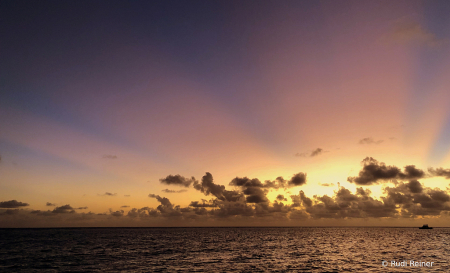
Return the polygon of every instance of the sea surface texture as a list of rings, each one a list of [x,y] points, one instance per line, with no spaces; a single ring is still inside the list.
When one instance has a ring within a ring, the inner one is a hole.
[[[315,272],[450,272],[450,228],[437,228],[430,230],[421,230],[417,228],[79,228],[67,229],[0,229],[0,272],[128,272],[296,272],[300,271]],[[415,262],[433,262],[433,266],[411,266],[411,259]],[[406,261],[406,266],[400,266],[402,261]],[[398,262],[398,266],[393,265],[392,261]]]

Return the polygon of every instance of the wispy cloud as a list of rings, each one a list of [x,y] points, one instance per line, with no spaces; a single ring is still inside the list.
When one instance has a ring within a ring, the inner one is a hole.
[[[417,22],[408,18],[404,18],[399,20],[393,25],[388,34],[385,35],[382,39],[383,41],[388,43],[409,44],[418,44],[423,46],[432,47],[438,47],[444,44],[448,43],[448,40],[440,38]]]
[[[321,148],[317,148],[309,152],[297,153],[296,152],[295,156],[300,157],[315,157],[323,153],[324,152],[326,152]]]
[[[106,154],[105,156],[104,154],[102,158],[107,159],[115,159],[119,158],[115,155]]]
[[[100,196],[115,196],[118,194],[116,193],[105,192],[104,194],[97,194]]]
[[[163,189],[162,192],[169,193],[182,193],[188,191],[184,189],[180,190],[177,190]]]
[[[368,137],[361,139],[359,142],[359,144],[380,144],[384,141],[382,140],[376,140],[376,142],[373,138],[369,137]]]

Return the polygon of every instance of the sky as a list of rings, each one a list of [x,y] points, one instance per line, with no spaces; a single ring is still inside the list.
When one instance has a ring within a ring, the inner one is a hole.
[[[93,1],[7,1],[0,1],[0,166],[0,227],[143,226],[415,226],[427,223],[434,226],[450,226],[450,1]]]

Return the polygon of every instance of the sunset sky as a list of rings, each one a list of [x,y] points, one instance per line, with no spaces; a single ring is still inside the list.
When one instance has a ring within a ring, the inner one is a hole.
[[[7,1],[0,1],[0,227],[107,226],[307,226],[352,225],[414,226],[426,224],[450,227],[450,1]]]

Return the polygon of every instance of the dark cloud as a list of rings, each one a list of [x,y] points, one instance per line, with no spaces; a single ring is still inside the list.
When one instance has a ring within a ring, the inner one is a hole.
[[[320,155],[323,151],[323,149],[319,148],[318,148],[313,151],[311,153],[310,157],[314,157]]]
[[[80,210],[88,209],[88,207],[86,206],[82,207],[74,208]]]
[[[200,208],[213,207],[218,207],[218,204],[215,202],[204,202],[204,200],[201,204],[199,201],[192,201],[189,206],[198,208],[202,207]]]
[[[300,191],[299,194],[300,199],[302,203],[305,207],[311,207],[312,205],[312,200],[310,198],[306,197],[303,191]]]
[[[169,193],[182,193],[188,191],[184,189],[180,190],[175,190],[163,189],[162,192]]]
[[[418,169],[413,165],[405,166],[405,170],[403,173],[397,166],[388,166],[383,163],[378,161],[371,157],[367,157],[362,161],[363,169],[359,173],[358,177],[348,177],[347,180],[352,183],[359,185],[368,185],[377,184],[381,181],[385,181],[395,179],[406,180],[422,178],[426,175],[422,170]]]
[[[110,215],[117,217],[120,217],[124,215],[124,211],[123,210],[117,211],[112,211],[110,208]]]
[[[113,193],[105,192],[105,193],[101,195],[99,194],[101,196],[116,196],[117,194],[118,193]]]
[[[0,202],[0,208],[17,208],[27,206],[29,206],[29,204],[27,203],[20,202],[16,200],[9,200],[11,201],[6,201]]]
[[[359,141],[359,144],[380,144],[384,141],[383,140],[379,140],[375,141],[373,138],[369,137],[365,138],[364,138]]]
[[[192,177],[189,179],[184,177],[180,175],[169,175],[165,178],[160,179],[160,182],[167,185],[176,185],[180,186],[189,187],[193,182],[197,182],[196,181],[194,177]]]
[[[176,216],[177,217],[182,216],[181,208],[178,206],[174,206],[170,201],[168,198],[159,196],[160,195],[149,194],[149,197],[154,198],[155,198],[162,204],[157,207],[158,214],[165,217],[172,217]]]
[[[67,204],[67,205],[62,206],[58,207],[57,207],[51,212],[54,213],[75,213],[75,211],[71,206]]]
[[[129,208],[131,206],[126,205],[124,205],[119,208]]]
[[[8,209],[4,210],[0,210],[0,215],[18,215],[20,211],[19,209]]]
[[[301,207],[302,205],[305,207],[309,207],[312,205],[312,201],[310,198],[306,197],[304,192],[300,190],[299,195],[292,195],[290,196],[293,203],[291,206],[294,207]]]
[[[399,174],[399,179],[406,179],[408,180],[413,179],[417,179],[424,178],[425,176],[425,172],[419,169],[418,169],[413,165],[408,165],[404,167],[404,172]]]
[[[231,186],[236,186],[244,188],[252,187],[265,188],[271,188],[276,189],[283,188],[287,186],[287,181],[282,178],[283,177],[278,177],[273,181],[267,180],[263,183],[258,179],[256,178],[252,179],[245,177],[242,178],[236,177],[228,184]]]
[[[206,173],[202,178],[201,183],[197,181],[195,181],[193,185],[195,189],[200,191],[206,195],[210,195],[210,194],[223,201],[228,201],[233,202],[239,200],[242,196],[242,194],[236,191],[229,191],[225,190],[225,186],[216,184],[213,182],[213,178],[211,174],[210,173]]]
[[[271,206],[267,203],[261,203],[255,204],[254,210],[255,216],[260,217],[274,217],[279,219],[286,218],[288,213],[291,211],[291,206],[283,204],[284,203],[280,202],[275,201]]]
[[[414,180],[407,183],[399,183],[394,187],[387,187],[383,189],[386,194],[386,197],[382,197],[385,203],[396,205],[400,208],[402,217],[413,217],[429,215],[440,215],[441,213],[450,211],[450,196],[447,192],[437,189],[426,188],[421,185],[420,182]]]
[[[236,176],[228,185],[240,187],[242,192],[246,197],[246,201],[249,203],[261,203],[269,201],[266,196],[269,189],[273,189],[286,188],[289,184],[289,182],[285,180],[281,177],[278,177],[273,181],[268,180],[263,183],[259,180],[255,178],[256,179],[250,179],[246,177],[240,178]]]
[[[450,169],[439,168],[433,169],[435,168],[429,168],[428,171],[432,176],[441,176],[447,178],[445,179],[450,179]]]
[[[316,149],[309,152],[297,153],[296,152],[295,156],[300,157],[314,157],[319,155],[323,153],[324,152],[322,148],[316,148]]]
[[[306,173],[299,172],[301,173],[294,174],[294,176],[289,180],[288,185],[291,186],[300,186],[305,184],[306,182]]]
[[[47,201],[46,206],[56,206],[56,204],[48,202]]]
[[[280,194],[278,196],[277,194],[276,200],[281,201],[287,201],[287,198],[284,197],[284,195]]]
[[[314,196],[315,201],[311,205],[306,207],[306,212],[313,218],[356,218],[373,217],[377,218],[382,217],[393,217],[397,214],[395,205],[391,205],[375,199],[369,196],[363,191],[365,195],[354,195],[347,189],[341,187],[338,192],[336,192],[334,197],[330,197],[326,195],[322,196]]]
[[[158,212],[156,210],[148,208],[149,207],[145,207],[143,208],[139,208],[141,209],[134,208],[129,211],[127,215],[128,217],[135,218],[139,217],[141,218],[153,216],[157,216],[158,214]]]
[[[209,213],[212,217],[217,217],[221,218],[233,216],[253,216],[255,213],[254,208],[245,203],[241,202],[227,202],[220,205],[219,208],[211,210]]]
[[[290,219],[295,220],[305,220],[309,218],[309,216],[305,211],[301,210],[292,210],[289,216]]]
[[[244,188],[243,192],[246,196],[246,199],[247,203],[258,203],[267,202],[269,201],[266,196],[267,191],[265,191],[262,189],[258,187],[249,187],[245,189]]]
[[[156,198],[162,205],[167,206],[172,206],[171,203],[168,198],[162,197],[158,195],[152,194],[147,195],[151,198]]]
[[[106,159],[117,159],[117,156],[116,155],[112,155],[106,154],[108,155],[103,155],[103,158]]]
[[[407,185],[407,186],[411,193],[421,193],[423,190],[422,186],[420,182],[416,180],[414,180],[410,181]]]

